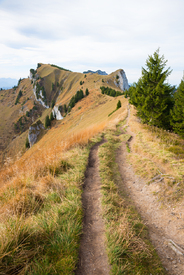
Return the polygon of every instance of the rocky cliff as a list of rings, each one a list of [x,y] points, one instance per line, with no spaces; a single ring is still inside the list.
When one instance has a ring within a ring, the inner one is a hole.
[[[54,107],[52,111],[53,115],[56,119],[57,120],[62,120],[63,118],[59,110],[59,107],[58,106],[54,106]]]
[[[114,82],[117,87],[118,87],[123,91],[128,90],[129,88],[128,80],[124,71],[125,70],[119,70],[117,74],[116,79]]]
[[[28,135],[28,139],[30,147],[32,147],[36,142],[38,138],[41,133],[45,128],[40,120],[38,120],[38,121],[30,126]]]

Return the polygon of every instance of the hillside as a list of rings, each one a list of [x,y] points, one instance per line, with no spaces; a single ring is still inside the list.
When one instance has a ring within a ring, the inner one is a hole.
[[[28,130],[31,124],[39,118],[44,123],[46,115],[51,113],[51,106],[53,103],[60,108],[62,115],[65,115],[63,107],[65,104],[68,105],[72,96],[74,96],[78,90],[82,89],[84,92],[88,87],[90,94],[88,101],[87,100],[88,107],[84,104],[86,109],[93,109],[99,97],[101,99],[99,104],[102,104],[103,100],[100,95],[101,93],[100,86],[107,86],[120,91],[124,88],[122,87],[123,79],[119,84],[115,76],[119,74],[121,80],[120,69],[110,75],[106,76],[95,75],[85,75],[81,73],[74,73],[58,67],[54,65],[39,64],[37,70],[31,69],[30,72],[30,78],[20,80],[18,86],[13,89],[1,91],[0,98],[1,96],[0,105],[0,120],[1,124],[0,131],[0,146],[1,160],[2,162],[9,157],[16,156],[20,151],[24,152],[25,139],[28,134]],[[107,111],[109,107],[109,113],[111,112],[116,104],[116,100],[111,98],[108,104],[107,101]],[[83,108],[80,111],[76,112],[75,117],[79,118],[79,115],[83,113]],[[43,90],[45,98],[41,98],[40,91],[42,91],[42,95],[43,97]],[[65,128],[63,131],[65,137],[67,132]],[[67,123],[70,118],[66,118]],[[22,94],[19,99],[20,91]],[[111,101],[115,102],[111,105]]]
[[[116,274],[139,274],[143,275],[170,274],[175,275],[184,273],[183,213],[184,185],[183,139],[174,134],[155,127],[142,124],[136,115],[136,109],[129,104],[123,93],[128,84],[124,70],[118,70],[108,75],[75,73],[56,66],[39,63],[36,70],[31,68],[29,78],[21,80],[16,89],[2,91],[0,112],[1,125],[0,132],[2,139],[1,149],[3,166],[0,172],[0,274],[97,274],[101,275]],[[29,127],[39,121],[45,124],[45,119],[54,109],[54,105],[64,119],[51,121],[51,126],[41,132],[36,143],[30,148],[25,148],[25,143],[28,136]],[[81,89],[84,95],[80,99],[76,95]]]

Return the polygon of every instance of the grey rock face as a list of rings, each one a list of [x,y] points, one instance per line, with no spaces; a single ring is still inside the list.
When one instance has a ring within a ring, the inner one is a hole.
[[[52,111],[53,115],[56,119],[57,120],[62,120],[63,118],[58,108],[60,108],[58,106],[54,106],[53,110]]]
[[[116,86],[120,88],[122,91],[128,90],[129,88],[128,80],[124,71],[125,70],[120,70],[117,75],[119,76],[119,79],[115,80],[114,82]]]
[[[37,122],[31,125],[29,129],[28,138],[30,146],[31,147],[35,144],[37,140],[39,135],[40,135],[41,131],[45,129],[45,128],[40,120],[37,121]]]

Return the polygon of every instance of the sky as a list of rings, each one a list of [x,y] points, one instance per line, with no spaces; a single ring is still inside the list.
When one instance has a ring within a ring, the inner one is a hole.
[[[184,73],[184,33],[183,29],[184,23],[184,0],[95,0],[91,1],[87,0],[0,0],[0,78],[4,78],[9,77],[18,79],[28,77],[30,68],[36,69],[37,63],[54,64],[71,70],[75,72],[82,72],[89,69],[94,70],[100,69],[109,73],[121,68],[125,71],[129,83],[137,82],[141,75],[141,71],[142,67],[146,68],[145,64],[147,58],[160,48],[160,55],[164,55],[165,59],[168,60],[166,68],[170,67],[172,72],[167,81],[172,85],[179,85]]]

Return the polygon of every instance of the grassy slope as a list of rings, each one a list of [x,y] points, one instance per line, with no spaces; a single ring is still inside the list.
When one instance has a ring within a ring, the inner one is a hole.
[[[38,68],[37,73],[42,80],[46,91],[48,103],[49,103],[58,96],[56,104],[61,105],[68,104],[72,96],[75,95],[76,91],[81,89],[85,92],[86,88],[90,90],[90,95],[87,101],[84,100],[76,105],[75,110],[74,116],[64,119],[62,123],[65,123],[66,127],[62,127],[62,138],[67,135],[69,129],[73,127],[71,121],[76,115],[81,120],[81,114],[89,109],[90,109],[89,113],[91,121],[87,122],[84,121],[83,127],[94,124],[100,120],[104,122],[106,117],[110,112],[114,110],[117,103],[117,99],[113,99],[109,97],[102,98],[100,94],[100,86],[104,85],[120,90],[115,86],[114,82],[116,78],[117,71],[107,76],[101,76],[97,74],[89,74],[85,75],[80,73],[76,73],[58,69],[50,65],[43,64],[42,66]],[[0,133],[2,150],[7,158],[15,157],[20,151],[25,152],[25,140],[27,133],[15,133],[13,124],[22,116],[26,114],[26,112],[33,108],[35,99],[32,88],[33,88],[30,79],[23,79],[18,87],[16,91],[10,90],[6,91],[2,98],[0,94],[1,101],[0,104],[0,123],[1,121]],[[16,105],[14,104],[17,96],[20,90],[23,90],[23,95],[20,99],[20,103]],[[46,115],[51,113],[51,109],[49,109],[44,111],[40,119],[44,123]],[[98,108],[98,104],[104,106],[104,108]],[[75,124],[79,124],[77,118],[75,118]],[[80,81],[84,81],[83,85],[80,85]],[[52,91],[52,84],[56,85]],[[106,101],[110,102],[105,105],[103,105]],[[75,128],[80,130],[81,126]],[[12,140],[15,135],[16,139],[12,141]],[[76,109],[81,107],[80,111]],[[95,110],[94,115],[92,108]],[[60,86],[56,86],[58,82]],[[104,82],[101,82],[103,78]],[[59,123],[55,124],[59,126]],[[67,123],[70,126],[66,126]],[[3,150],[7,147],[5,151]]]
[[[183,199],[184,193],[184,177],[183,179],[184,171],[184,141],[180,137],[175,134],[150,126],[142,125],[135,116],[136,112],[132,106],[130,121],[130,126],[133,132],[136,134],[132,145],[131,152],[129,156],[129,160],[134,167],[136,173],[138,174],[146,180],[148,184],[154,183],[154,186],[156,186],[157,192],[155,193],[161,201],[176,204],[176,201]]]
[[[20,150],[22,146],[16,146],[14,152],[14,147],[9,150],[7,147],[16,136],[18,138],[16,143],[22,144],[19,139],[20,131],[15,131],[14,124],[18,121],[21,116],[26,116],[26,112],[33,108],[35,99],[33,94],[31,82],[29,79],[23,79],[20,84],[16,90],[12,89],[4,91],[1,91],[0,99],[0,138],[1,136],[0,143],[0,151],[1,161],[3,158],[3,153],[8,157],[12,155],[16,155]],[[16,106],[15,103],[17,96],[20,90],[21,90],[23,94],[19,101],[19,102]],[[36,119],[36,111],[32,118]],[[29,125],[33,122],[29,119]],[[41,112],[42,108],[39,107]],[[14,140],[13,143],[14,145]]]
[[[3,214],[3,221],[1,214],[0,259],[0,274],[72,274],[78,260],[79,237],[82,229],[82,219],[81,190],[80,186],[82,182],[88,157],[88,148],[82,148],[78,146],[66,152],[64,158],[57,160],[57,166],[43,167],[47,170],[47,174],[39,174],[38,178],[30,172],[29,177],[19,178],[19,182],[9,183],[0,195],[0,201],[1,209],[4,209]],[[8,214],[4,214],[8,209]],[[35,176],[35,179],[31,178]]]

